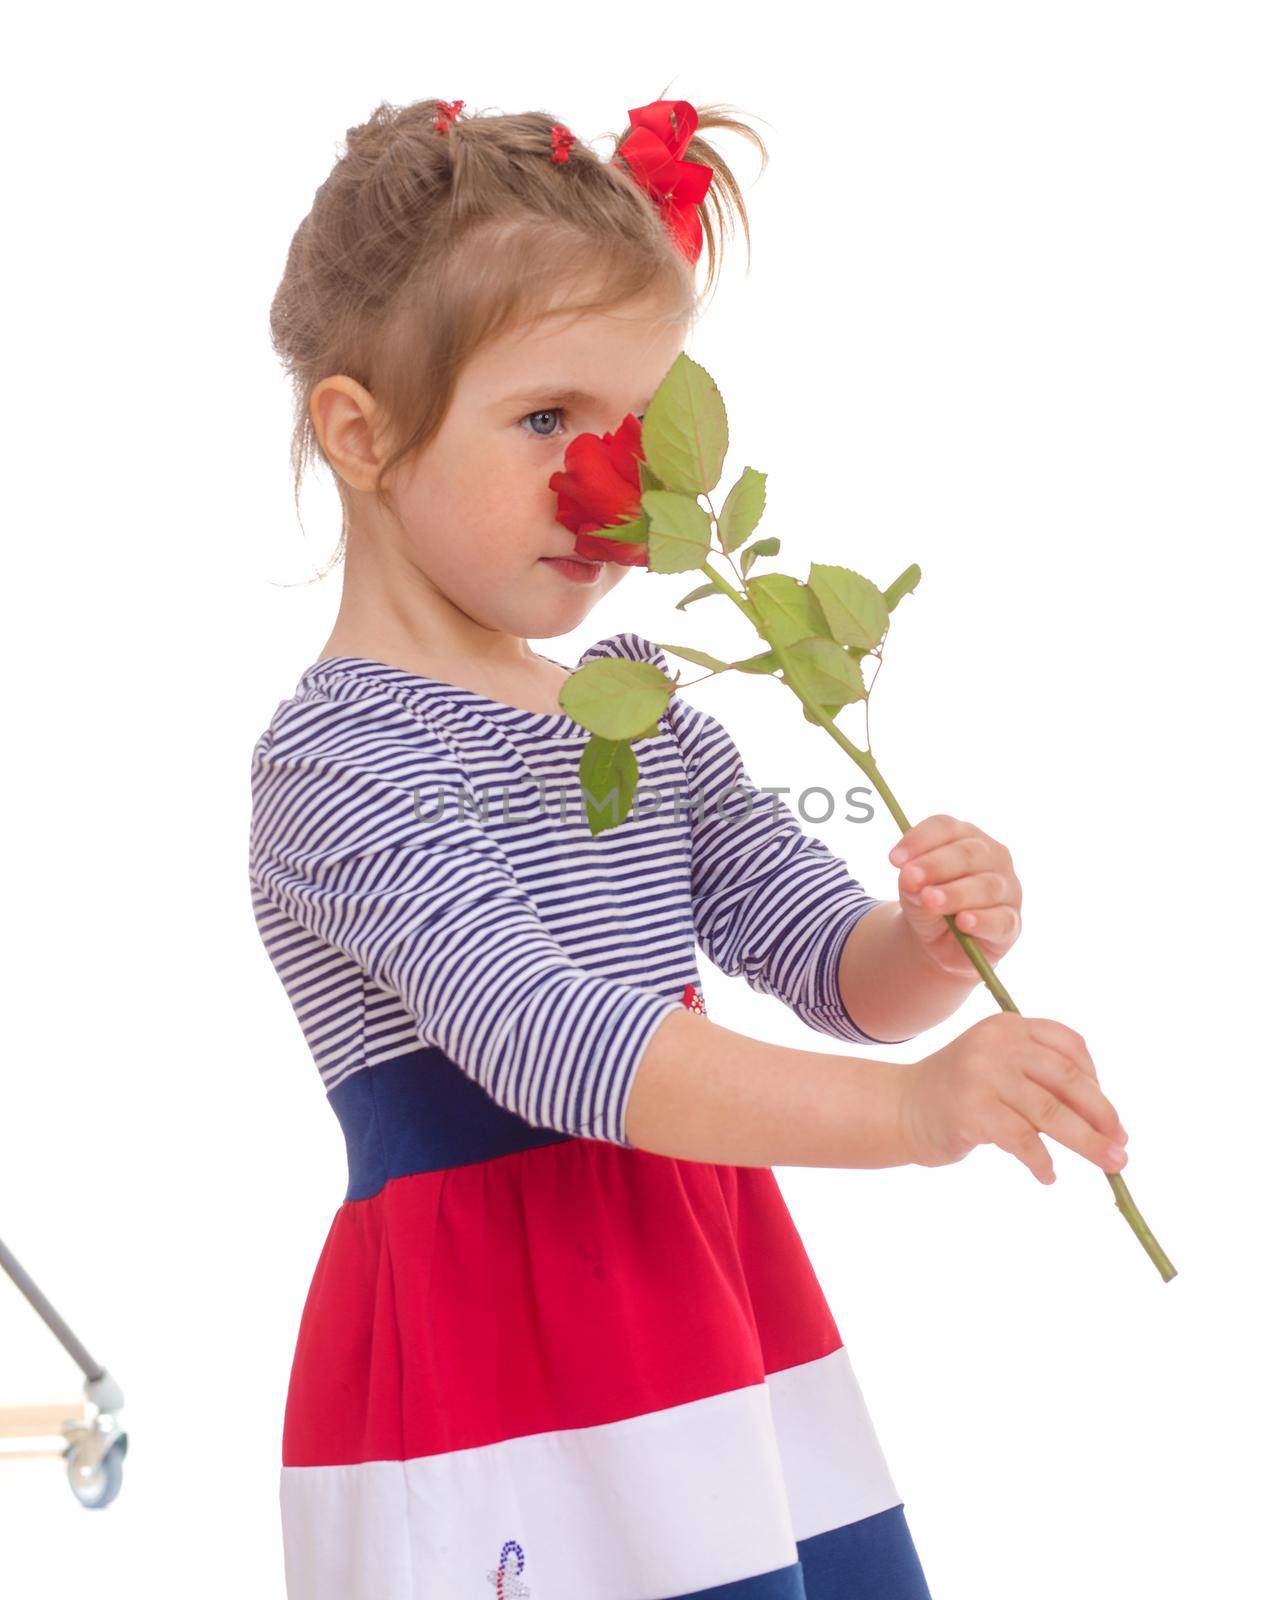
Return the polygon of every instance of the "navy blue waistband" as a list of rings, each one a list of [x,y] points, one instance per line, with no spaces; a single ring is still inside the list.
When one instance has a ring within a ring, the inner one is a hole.
[[[389,1178],[462,1165],[562,1141],[574,1136],[556,1130],[537,1128],[497,1104],[487,1092],[438,1049],[426,1047],[399,1058],[355,1071],[328,1093],[328,1099],[338,1117],[346,1143],[349,1179],[345,1200],[368,1198],[378,1192]]]

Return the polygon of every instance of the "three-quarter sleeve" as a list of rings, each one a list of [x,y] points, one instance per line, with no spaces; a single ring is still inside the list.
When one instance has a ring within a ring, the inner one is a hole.
[[[252,884],[282,915],[354,961],[377,985],[399,997],[424,1044],[438,1048],[501,1105],[534,1126],[630,1146],[623,1127],[627,1096],[649,1039],[664,1016],[682,1001],[593,973],[571,959],[546,925],[483,821],[484,809],[449,744],[424,727],[392,733],[351,705],[316,700],[256,752],[250,860]]]
[[[861,1043],[885,1043],[862,1030],[845,1007],[839,989],[839,965],[844,942],[852,928],[881,901],[866,890],[840,858],[819,837],[806,833],[782,795],[759,790],[748,774],[736,744],[718,718],[675,695],[669,708],[688,772],[692,854],[692,898],[696,940],[714,964],[729,975],[742,976],[752,988],[782,1001],[806,1024],[834,1038]]]

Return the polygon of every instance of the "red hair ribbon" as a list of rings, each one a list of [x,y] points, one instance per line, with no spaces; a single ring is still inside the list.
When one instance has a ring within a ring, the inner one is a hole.
[[[569,150],[576,141],[576,136],[567,128],[559,124],[554,124],[551,131],[552,145],[551,162],[556,163],[564,163],[568,158]]]
[[[454,122],[463,107],[464,101],[460,99],[450,102],[441,102],[439,110],[433,124],[435,131],[445,133],[450,125]]]
[[[629,110],[631,130],[619,146],[617,155],[623,157],[626,171],[657,204],[673,236],[692,262],[696,263],[702,249],[703,233],[697,205],[704,199],[714,173],[709,165],[683,158],[698,123],[696,108],[684,100],[657,100],[644,107]]]

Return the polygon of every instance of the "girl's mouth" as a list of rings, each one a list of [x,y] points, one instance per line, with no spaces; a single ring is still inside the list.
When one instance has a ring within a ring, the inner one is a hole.
[[[590,561],[572,557],[542,557],[540,560],[571,581],[579,583],[591,583],[595,581],[603,569],[604,563],[599,561]]]

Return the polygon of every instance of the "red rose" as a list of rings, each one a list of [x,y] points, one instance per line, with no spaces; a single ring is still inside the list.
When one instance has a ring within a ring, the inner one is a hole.
[[[647,545],[589,536],[596,530],[638,521],[642,509],[638,460],[643,458],[640,421],[630,412],[614,433],[580,434],[571,441],[564,454],[564,469],[551,474],[548,485],[558,496],[557,520],[576,535],[575,554],[585,559],[617,562],[624,565],[647,565]]]

